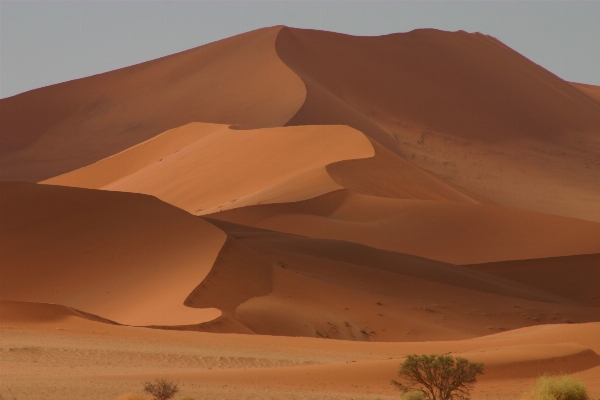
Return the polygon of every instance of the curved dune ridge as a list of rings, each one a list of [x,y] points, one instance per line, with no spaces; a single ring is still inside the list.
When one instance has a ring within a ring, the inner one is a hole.
[[[340,190],[307,201],[278,205],[261,205],[217,213],[211,216],[221,220],[310,237],[343,240],[367,245],[377,248],[411,254],[456,264],[470,264],[487,262],[596,253],[600,252],[600,223],[506,208],[498,206],[452,202],[413,200],[373,197]]]
[[[42,183],[151,194],[190,213],[201,215],[232,208],[265,203],[277,203],[303,200],[342,188],[330,178],[325,168],[328,164],[343,160],[374,156],[373,147],[362,133],[346,126],[312,126],[242,130],[231,129],[224,125],[193,123],[167,132],[118,154],[81,169],[47,180]]]
[[[214,226],[148,196],[21,183],[1,183],[1,265],[0,296],[5,300],[26,301],[61,304],[126,325],[188,325],[212,320],[221,314],[217,309],[193,309],[183,305],[186,298],[194,288],[209,272],[227,236]]]
[[[413,341],[469,338],[538,323],[562,320],[579,321],[594,321],[600,318],[600,311],[574,300],[574,296],[563,296],[551,290],[541,290],[529,285],[453,265],[394,252],[380,250],[348,242],[307,238],[209,219],[228,234],[229,238],[209,275],[189,296],[185,304],[194,307],[216,307],[224,312],[220,319],[189,329],[213,332],[238,332],[285,336],[303,336],[366,341]]]
[[[244,128],[283,126],[303,104],[306,92],[303,82],[278,57],[275,50],[275,41],[281,27],[271,27],[249,32],[166,57],[106,73],[38,89],[0,100],[0,179],[6,180],[40,181],[84,166],[119,152],[168,130],[195,121],[230,124],[236,124]]]

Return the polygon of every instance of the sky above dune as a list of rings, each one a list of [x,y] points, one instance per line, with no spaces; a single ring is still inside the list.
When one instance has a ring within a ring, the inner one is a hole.
[[[565,80],[600,85],[600,24],[596,23],[600,12],[600,2],[519,2],[501,1],[464,2],[290,1],[80,1],[43,2],[1,1],[0,6],[0,97],[7,97],[36,88],[108,71],[178,52],[260,27],[278,25],[333,31],[356,35],[380,35],[422,28],[474,31],[490,34]]]

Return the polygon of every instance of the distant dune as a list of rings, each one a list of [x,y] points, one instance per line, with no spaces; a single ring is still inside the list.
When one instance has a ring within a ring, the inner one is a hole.
[[[345,240],[383,249],[407,253],[456,264],[465,264],[568,255],[600,253],[600,223],[512,209],[500,206],[453,202],[394,199],[361,195],[346,191],[337,191],[314,199],[281,205],[262,205],[232,210],[211,215],[217,219],[310,237]]]
[[[565,372],[585,379],[595,397],[600,391],[598,325],[600,310],[600,92],[597,86],[566,82],[491,37],[482,34],[428,29],[376,37],[363,37],[277,26],[256,30],[173,55],[107,73],[43,88],[0,100],[0,328],[3,340],[0,389],[20,398],[73,400],[88,397],[116,398],[124,389],[161,375],[171,378],[200,398],[372,398],[397,394],[389,384],[404,356],[412,352],[458,354],[486,364],[486,374],[475,389],[475,398],[514,398],[540,374]]]

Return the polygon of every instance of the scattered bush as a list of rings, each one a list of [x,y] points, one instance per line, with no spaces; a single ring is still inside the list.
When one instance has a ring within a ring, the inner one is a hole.
[[[153,396],[157,400],[168,400],[172,398],[179,392],[178,385],[172,382],[162,379],[157,379],[153,382],[144,382],[144,390]]]
[[[524,400],[587,400],[589,399],[586,388],[583,382],[575,378],[568,376],[551,377],[549,376],[543,376],[537,380],[532,389],[525,393],[523,397]]]
[[[449,400],[453,399],[466,400],[476,380],[476,375],[483,373],[483,363],[470,363],[467,359],[445,355],[418,355],[414,354],[408,356],[401,366],[398,374],[403,382],[392,380],[393,384],[405,394],[414,391],[421,392],[424,398],[428,400]]]

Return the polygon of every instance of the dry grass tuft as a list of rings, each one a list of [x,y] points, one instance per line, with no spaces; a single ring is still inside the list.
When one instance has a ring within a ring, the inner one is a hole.
[[[537,380],[532,389],[526,392],[522,398],[524,400],[589,400],[585,384],[578,379],[568,376],[561,376],[555,377],[547,376],[543,376]]]

